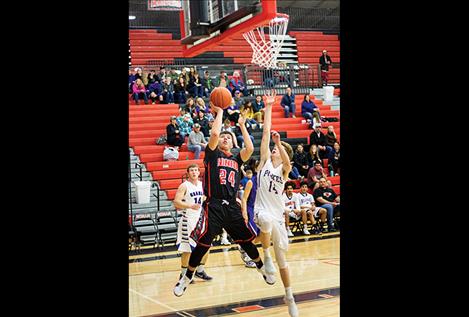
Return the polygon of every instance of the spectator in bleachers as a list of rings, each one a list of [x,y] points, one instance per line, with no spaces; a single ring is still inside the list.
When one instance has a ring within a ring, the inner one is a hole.
[[[156,76],[156,80],[160,82],[163,82],[166,77],[166,71],[165,67],[161,66],[163,67],[160,67],[159,75],[158,73]]]
[[[155,73],[155,70],[150,70],[150,71],[147,76],[147,78],[148,86],[149,86],[156,81],[157,81],[157,77]]]
[[[195,106],[196,108],[197,113],[201,111],[202,110],[206,113],[208,113],[210,110],[208,106],[206,105],[204,100],[200,97],[199,96],[196,100]]]
[[[308,186],[314,191],[319,185],[319,181],[321,177],[322,177],[326,178],[327,176],[324,171],[324,169],[321,165],[321,163],[317,161],[318,162],[315,162],[314,166],[310,168],[307,177]]]
[[[187,88],[192,97],[196,98],[198,97],[202,97],[203,95],[203,89],[202,85],[198,72],[194,71],[190,76],[189,84],[188,84]]]
[[[193,126],[193,120],[190,114],[189,113],[185,113],[181,120],[178,120],[178,124],[180,128],[180,134],[183,140],[184,140],[185,136],[187,136],[192,132]]]
[[[229,119],[225,119],[224,122],[224,123],[222,127],[221,132],[226,131],[233,132],[234,129],[233,128],[231,124],[231,121]],[[237,137],[233,138],[236,139],[236,138]]]
[[[223,71],[220,71],[220,74],[216,79],[215,83],[214,83],[216,87],[223,87],[227,88],[231,93],[232,91],[229,86],[229,81],[228,76],[227,76],[225,71],[221,70]]]
[[[156,100],[160,100],[158,101],[161,102],[163,101],[162,91],[162,87],[159,81],[154,80],[151,84],[148,85],[148,90],[149,96],[152,101],[152,105],[156,103]]]
[[[238,198],[241,199],[243,198],[244,190],[245,187],[247,182],[252,179],[253,173],[253,172],[249,166],[244,166],[248,164],[247,163],[243,164],[242,163],[240,170],[242,171],[243,177],[240,182],[239,187],[238,194]]]
[[[304,225],[303,229],[303,233],[309,235],[310,233],[307,228],[307,218],[305,210],[301,210],[300,205],[297,194],[293,192],[294,186],[293,182],[287,182],[285,186],[285,191],[283,194],[284,208],[285,224],[287,231],[288,236],[290,237],[294,236],[291,230],[290,225],[290,221],[298,221],[302,219]]]
[[[186,102],[185,107],[186,113],[190,114],[191,118],[193,118],[193,119],[197,117],[197,112],[195,102],[193,98],[191,97],[189,97]]]
[[[312,144],[309,149],[307,157],[308,161],[308,164],[310,167],[314,166],[316,162],[320,162],[321,165],[323,165],[323,162],[319,155],[318,148],[316,144]]]
[[[131,94],[133,94],[133,85],[136,79],[135,72],[136,74],[136,71],[131,69],[129,69],[129,78],[128,76],[129,92]]]
[[[291,160],[292,169],[289,174],[289,176],[288,176],[290,180],[302,180],[304,177],[300,175],[300,174],[296,166],[294,166],[294,162],[292,161]]]
[[[183,77],[186,84],[188,84],[190,80],[189,73],[188,74],[189,69],[184,67],[183,67],[179,76],[179,77]]]
[[[295,152],[293,156],[294,167],[296,167],[298,171],[301,176],[306,177],[308,174],[310,167],[307,157],[307,153],[304,152],[304,149],[303,144],[298,144]]]
[[[175,95],[175,101],[180,104],[185,103],[187,98],[186,99],[186,94],[188,94],[187,89],[186,81],[184,80],[185,76],[180,76],[174,88],[175,92],[174,97]]]
[[[257,122],[254,118],[254,113],[251,102],[252,101],[246,100],[240,109],[240,112],[246,111],[245,114],[246,121],[252,128],[254,124],[256,126],[257,126]]]
[[[170,77],[171,79],[171,83],[172,81],[173,85],[177,83],[177,78],[178,80],[179,76],[174,68],[169,68],[169,73],[167,77]]]
[[[325,135],[326,141],[326,145],[331,147],[332,149],[337,140],[337,136],[334,130],[334,128],[331,124],[331,126],[328,126],[328,130],[326,134]],[[331,149],[330,154],[332,151]]]
[[[171,116],[170,119],[170,123],[166,128],[167,139],[167,143],[168,145],[176,147],[177,149],[184,143],[184,139],[180,134],[180,128],[178,124],[177,123],[176,116]]]
[[[201,109],[198,113],[198,117],[193,120],[194,122],[194,127],[196,123],[200,125],[200,129],[202,133],[203,133],[206,140],[208,140],[210,135],[209,132],[210,127],[209,126],[209,121],[205,114],[205,111]]]
[[[148,104],[148,101],[146,89],[141,79],[139,78],[137,79],[136,79],[134,84],[133,85],[132,89],[133,93],[133,99],[135,100],[135,104],[138,105],[139,103],[139,98],[143,98],[145,104]]]
[[[209,71],[205,71],[204,73],[204,77],[200,79],[202,80],[201,81],[203,89],[203,97],[207,97],[207,99],[210,95],[210,94],[214,87],[213,86],[212,79],[210,78]]]
[[[167,76],[165,79],[163,86],[162,97],[163,95],[163,101],[165,104],[174,103],[174,86],[172,82],[171,77]]]
[[[331,65],[332,61],[326,50],[324,49],[320,58],[319,59],[319,63],[321,66],[321,78],[324,86],[328,84],[328,76],[329,68]]]
[[[280,105],[284,108],[285,118],[289,118],[291,112],[292,118],[296,118],[295,114],[296,112],[295,100],[295,96],[292,92],[292,91],[291,87],[287,87],[286,92],[286,94],[282,97]]]
[[[193,126],[193,131],[189,133],[188,142],[188,150],[195,153],[194,158],[195,159],[199,159],[200,157],[200,152],[206,148],[207,142],[205,138],[203,133],[200,131],[201,127],[200,124],[196,123]]]
[[[230,90],[233,91],[240,91],[243,95],[244,96],[249,96],[249,93],[244,82],[243,81],[238,71],[234,71],[231,79],[229,83]]]
[[[319,156],[322,158],[327,158],[332,150],[332,147],[328,146],[326,143],[326,139],[325,135],[321,132],[321,127],[320,125],[316,125],[313,132],[310,135],[310,145],[315,144],[318,146],[319,150]]]
[[[134,69],[135,71],[135,80],[137,79],[141,79],[144,84],[144,81],[143,72],[142,68],[138,67]]]
[[[334,143],[333,151],[332,151],[328,161],[329,169],[331,176],[338,176],[340,173],[340,144],[337,142]]]
[[[238,121],[240,110],[240,106],[242,105],[243,101],[241,98],[236,99],[236,96],[235,98],[235,103],[231,104],[225,111],[224,109],[224,113],[226,113],[226,117],[231,121],[237,123]],[[238,92],[237,95],[239,96]]]
[[[310,96],[311,95],[307,94],[304,96],[304,100],[302,103],[301,109],[302,115],[305,119],[313,121],[313,114],[316,112],[318,112],[318,108],[315,104],[310,98]]]
[[[314,189],[313,195],[316,201],[316,205],[327,210],[328,230],[322,230],[327,232],[336,231],[336,230],[333,224],[334,216],[340,216],[340,198],[331,187],[325,177],[321,177],[319,181],[320,186],[315,190]]]
[[[264,110],[265,105],[262,99],[262,96],[258,95],[256,96],[256,100],[252,105],[254,113],[254,119],[258,122],[260,127],[262,127],[264,114]]]

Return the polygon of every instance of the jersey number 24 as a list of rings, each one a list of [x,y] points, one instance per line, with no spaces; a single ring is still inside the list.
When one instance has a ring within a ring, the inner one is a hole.
[[[220,169],[220,184],[225,185],[227,182],[226,176],[227,172],[225,169]],[[228,181],[231,185],[233,188],[235,185],[235,172],[231,170],[228,176]]]

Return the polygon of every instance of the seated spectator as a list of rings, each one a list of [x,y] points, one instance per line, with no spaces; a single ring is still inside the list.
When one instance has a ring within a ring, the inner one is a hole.
[[[294,186],[293,182],[287,182],[285,186],[285,191],[283,194],[284,208],[285,224],[287,231],[287,235],[290,237],[294,236],[290,228],[290,221],[297,221],[302,219],[304,225],[303,228],[303,234],[309,235],[310,233],[307,228],[307,219],[306,212],[300,208],[300,206],[297,194],[293,192]]]
[[[337,140],[337,136],[334,130],[334,127],[332,126],[328,126],[328,130],[326,134],[325,133],[326,142],[326,146],[330,146],[332,149]]]
[[[168,145],[176,147],[178,149],[184,143],[184,139],[180,134],[180,130],[179,125],[178,125],[176,120],[176,116],[171,116],[170,119],[170,123],[166,128],[167,139],[167,143]]]
[[[234,129],[231,124],[231,121],[229,119],[225,119],[224,122],[223,126],[222,127],[221,132],[226,131],[232,132],[233,134]],[[237,138],[232,138],[235,139]]]
[[[221,70],[223,71],[220,71],[220,74],[216,79],[214,83],[215,86],[218,87],[223,87],[227,88],[232,94],[232,91],[230,87],[229,86],[229,81],[228,76],[227,76],[225,71]]]
[[[318,108],[310,98],[310,95],[306,94],[304,97],[304,102],[303,100],[301,108],[302,116],[306,119],[312,121],[313,121],[313,115],[316,111],[319,115]]]
[[[158,73],[156,76],[156,80],[160,82],[163,82],[165,80],[166,76],[166,70],[164,66],[160,67],[159,75]]]
[[[308,186],[313,189],[313,192],[319,185],[319,179],[322,177],[327,177],[322,166],[320,162],[315,162],[314,166],[310,168],[307,177]]]
[[[181,74],[180,78],[179,76],[177,83],[174,87],[175,94],[174,92],[175,101],[180,104],[185,103],[187,98],[186,97],[187,93],[188,95],[186,82],[185,79],[183,79],[186,77]]]
[[[190,79],[189,74],[190,73],[186,73],[189,71],[189,68],[187,68],[183,67],[180,74],[179,73],[179,77],[182,77],[183,78],[185,83],[188,84]]]
[[[161,102],[163,101],[162,91],[162,87],[160,83],[158,81],[154,81],[148,85],[148,90],[150,99],[152,100],[152,104],[155,104],[157,99],[158,100]]]
[[[148,86],[149,86],[153,83],[157,81],[157,77],[155,73],[155,70],[150,70],[149,75],[148,73],[147,78]]]
[[[193,126],[193,120],[190,114],[188,113],[187,113],[180,119],[182,120],[178,120],[178,124],[180,128],[180,134],[183,140],[184,140],[185,136],[187,136],[192,132]]]
[[[291,161],[292,169],[289,174],[288,178],[291,180],[303,180],[304,177],[301,175],[300,174],[298,170],[294,165],[294,163],[295,162]]]
[[[146,92],[146,89],[141,79],[139,78],[137,79],[136,79],[132,89],[133,91],[133,99],[135,100],[135,104],[138,105],[139,103],[139,98],[143,98],[145,104],[148,104],[148,100]]]
[[[226,111],[226,118],[227,118],[231,121],[237,123],[239,118],[240,110],[240,106],[238,101],[237,103],[231,104],[224,112]]]
[[[200,130],[201,126],[197,123],[196,122],[193,126],[193,131],[189,134],[188,143],[188,150],[195,153],[194,158],[195,159],[199,159],[200,157],[200,152],[206,148],[207,142],[205,138],[203,133]]]
[[[165,104],[174,103],[174,86],[171,80],[171,77],[167,76],[165,79],[163,86],[162,97],[163,95],[163,101]]]
[[[203,89],[202,84],[200,80],[198,72],[194,71],[192,75],[191,77],[190,75],[189,85],[188,83],[187,89],[190,94],[193,98],[202,97],[203,95]]]
[[[322,230],[326,232],[336,231],[336,230],[333,224],[335,216],[340,216],[340,198],[331,187],[327,181],[325,177],[320,178],[320,185],[315,191],[314,189],[313,195],[316,201],[316,205],[327,210],[328,230]]]
[[[262,99],[262,96],[258,95],[256,96],[256,100],[252,105],[254,113],[254,118],[259,124],[260,128],[262,128],[264,114],[264,110],[265,105]]]
[[[298,171],[301,176],[306,177],[308,174],[309,170],[312,165],[309,165],[307,157],[307,155],[304,151],[304,148],[302,144],[298,144],[298,145],[295,152],[293,156],[294,167],[296,167]]]
[[[142,83],[145,84],[143,72],[142,68],[138,67],[136,68],[135,69],[135,80],[137,79],[141,79]]]
[[[245,111],[245,115],[246,121],[251,127],[256,126],[257,126],[257,122],[258,121],[254,120],[254,112],[251,103],[252,102],[248,100],[247,99],[241,107],[240,110],[241,114],[244,110]]]
[[[136,79],[135,74],[136,74],[136,70],[129,69],[129,78],[128,76],[129,92],[131,94],[133,94],[133,85]]]
[[[196,123],[200,125],[200,130],[204,135],[207,141],[208,140],[210,135],[209,134],[209,121],[205,114],[204,110],[200,110],[198,113],[198,115],[193,121],[195,126]]]
[[[235,96],[233,98],[234,103],[239,107],[237,108],[241,108],[244,103],[244,99],[245,100],[242,96],[240,91],[238,90],[236,91],[235,92]]]
[[[318,148],[316,144],[312,144],[310,147],[307,157],[309,166],[312,167],[314,166],[316,162],[320,162],[321,166],[323,166],[323,162],[319,155]]]
[[[290,117],[290,113],[292,114],[292,118],[296,118],[295,114],[296,112],[295,100],[295,96],[292,92],[292,90],[289,86],[286,90],[286,94],[282,97],[280,105],[284,108],[285,118],[289,118]]]
[[[238,71],[234,71],[231,79],[229,82],[229,86],[231,91],[240,91],[243,95],[244,96],[249,96],[249,93],[244,82],[243,81]]]
[[[197,112],[194,99],[191,97],[189,97],[186,102],[185,107],[186,113],[190,114],[193,119],[197,117]]]
[[[315,144],[318,146],[319,150],[319,156],[322,158],[327,158],[332,150],[332,147],[331,147],[326,144],[326,140],[325,136],[321,131],[321,126],[319,125],[315,126],[314,130],[310,135],[310,145]]]
[[[207,99],[210,95],[210,94],[214,87],[212,81],[211,77],[210,79],[209,71],[205,71],[204,73],[204,77],[200,79],[202,80],[201,81],[203,89],[203,97],[207,97]]]
[[[338,142],[334,143],[333,151],[332,151],[328,161],[329,169],[331,177],[332,176],[338,176],[340,172],[340,146]]]
[[[195,105],[197,114],[200,110],[202,110],[206,113],[208,113],[210,110],[209,106],[206,105],[204,100],[202,98],[198,97],[196,100],[196,104]]]
[[[315,218],[320,217],[322,223],[326,223],[327,219],[327,210],[320,207],[316,207],[315,202],[314,196],[308,193],[308,186],[307,182],[301,182],[300,187],[300,192],[296,195],[298,195],[299,204],[301,209],[306,211],[306,214],[310,220],[312,224],[313,228],[313,234],[321,234],[321,226],[317,226]]]

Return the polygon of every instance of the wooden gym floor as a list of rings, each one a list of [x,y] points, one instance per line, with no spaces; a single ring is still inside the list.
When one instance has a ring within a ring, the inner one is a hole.
[[[289,316],[287,307],[283,302],[284,290],[277,267],[277,282],[272,286],[265,283],[255,268],[246,268],[235,245],[212,247],[205,267],[208,274],[214,278],[209,282],[194,277],[195,282],[189,286],[182,297],[175,297],[172,291],[178,279],[180,271],[180,258],[175,251],[142,254],[129,256],[129,317],[141,316],[167,317],[178,316],[226,316],[230,315],[255,317],[260,316]],[[331,317],[339,317],[340,295],[340,239],[338,233],[332,233],[317,237],[292,237],[287,257],[290,270],[292,288],[298,307],[300,316]]]

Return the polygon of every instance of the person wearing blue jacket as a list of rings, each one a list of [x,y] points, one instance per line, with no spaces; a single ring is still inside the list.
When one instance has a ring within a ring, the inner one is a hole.
[[[302,116],[306,119],[313,120],[313,116],[314,112],[317,112],[318,116],[320,117],[318,108],[312,100],[311,100],[309,95],[308,94],[304,96],[304,100],[302,103],[301,110]]]
[[[281,102],[281,106],[284,108],[285,118],[289,118],[290,111],[292,114],[292,118],[296,118],[295,114],[296,110],[295,103],[295,96],[292,92],[291,86],[286,89],[287,90],[286,94],[282,97]]]

